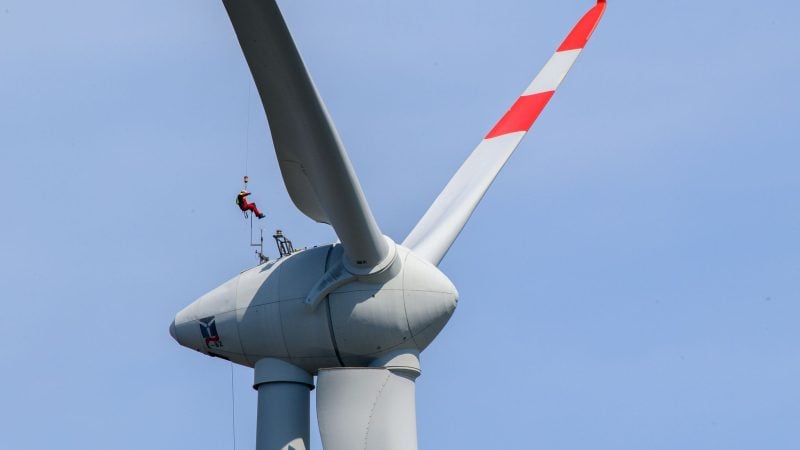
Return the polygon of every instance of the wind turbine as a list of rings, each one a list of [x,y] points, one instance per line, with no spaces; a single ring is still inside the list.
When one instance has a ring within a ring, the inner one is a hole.
[[[381,233],[331,119],[308,74],[275,0],[223,0],[254,79],[269,122],[277,157],[288,193],[299,210],[315,221],[332,225],[341,242],[301,251],[243,272],[179,311],[170,327],[170,333],[180,345],[254,369],[254,388],[258,390],[257,450],[304,450],[309,447],[310,391],[315,388],[313,376],[317,376],[317,416],[324,450],[416,450],[415,380],[420,374],[419,355],[447,324],[457,305],[458,291],[448,278],[437,268],[492,182],[553,95],[589,39],[605,10],[605,0],[600,0],[581,19],[534,80],[467,159],[400,246]]]

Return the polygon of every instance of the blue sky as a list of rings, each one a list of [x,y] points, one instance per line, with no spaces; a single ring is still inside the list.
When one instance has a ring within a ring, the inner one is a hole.
[[[800,201],[800,139],[795,129],[800,111],[800,37],[797,2],[629,1],[610,1],[606,17],[572,73],[498,179],[441,266],[461,291],[460,307],[444,332],[422,357],[423,375],[417,382],[419,448],[676,449],[795,449],[800,447]],[[267,232],[282,227],[298,247],[334,241],[331,228],[313,223],[292,206],[281,180],[249,74],[221,3],[209,0],[76,2],[0,0],[0,286],[3,304],[0,409],[0,449],[232,448],[230,366],[179,347],[166,332],[173,315],[192,300],[253,263],[247,225],[232,203],[247,165],[256,202],[268,212]],[[300,49],[337,124],[382,230],[400,242],[469,152],[525,87],[591,1],[401,1],[280,2]],[[255,401],[250,368],[234,368],[237,448],[254,448]]]

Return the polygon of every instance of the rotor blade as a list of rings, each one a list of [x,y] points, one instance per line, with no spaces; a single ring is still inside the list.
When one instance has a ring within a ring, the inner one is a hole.
[[[373,216],[349,159],[326,109],[306,69],[275,0],[223,0],[255,81],[268,119],[277,157],[287,190],[298,209],[315,221],[332,225],[345,249],[345,254],[352,266],[359,269],[373,267],[388,257],[389,248]]]
[[[338,368],[320,370],[318,374],[317,393],[317,413],[322,445],[325,450],[417,450],[415,398],[415,383],[412,378],[385,368]]]
[[[605,0],[600,1],[581,19],[538,75],[505,115],[488,134],[463,164],[402,244],[437,266],[457,237],[493,181],[553,95],[574,63],[602,17],[606,4]]]

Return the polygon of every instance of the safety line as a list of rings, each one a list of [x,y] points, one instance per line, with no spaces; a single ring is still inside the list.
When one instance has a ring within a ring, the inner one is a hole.
[[[252,85],[248,80],[247,87],[248,85],[246,102],[247,106],[247,115],[246,138],[246,143],[245,166],[245,175],[249,175],[248,171],[249,169],[249,144],[250,138],[251,116],[251,107]]]
[[[232,420],[232,428],[233,446],[233,450],[236,450],[237,446],[236,441],[236,429],[235,422],[236,424],[235,413],[235,401],[234,378],[234,366],[232,361],[230,362],[231,372],[231,388]]]

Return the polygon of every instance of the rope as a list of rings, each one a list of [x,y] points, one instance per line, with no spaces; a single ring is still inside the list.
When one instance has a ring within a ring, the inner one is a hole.
[[[234,379],[234,367],[233,362],[230,362],[231,372],[231,391],[232,413],[232,428],[233,446],[233,450],[236,450],[237,446],[236,441],[236,428],[235,423],[236,425],[235,412],[235,402]]]
[[[248,85],[246,104],[247,102],[247,116],[246,139],[246,143],[245,166],[245,175],[248,175],[249,155],[249,149],[251,118],[251,103],[252,89],[252,85],[248,79],[247,87]]]

